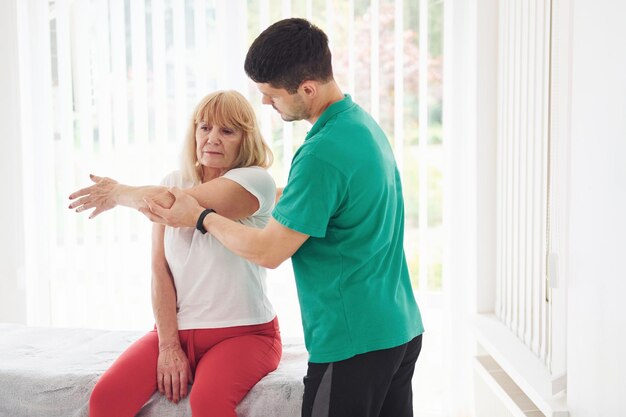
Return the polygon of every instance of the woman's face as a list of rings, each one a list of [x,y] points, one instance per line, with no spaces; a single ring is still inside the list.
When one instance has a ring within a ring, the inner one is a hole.
[[[243,138],[243,131],[229,127],[213,125],[211,123],[202,121],[197,124],[195,133],[196,143],[197,159],[202,166],[213,169],[219,169],[224,172],[232,168],[238,156]]]

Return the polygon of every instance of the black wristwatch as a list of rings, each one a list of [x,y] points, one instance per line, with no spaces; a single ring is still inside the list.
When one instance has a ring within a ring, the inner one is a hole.
[[[205,218],[209,213],[214,212],[216,212],[212,209],[208,208],[201,212],[196,223],[196,229],[200,231],[202,234],[206,234],[207,232],[203,224],[203,222]]]

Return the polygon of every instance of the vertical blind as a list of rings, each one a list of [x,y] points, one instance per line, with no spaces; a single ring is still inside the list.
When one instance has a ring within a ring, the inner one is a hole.
[[[551,352],[550,339],[550,305],[546,279],[546,267],[548,248],[549,155],[550,79],[550,0],[514,0],[500,3],[499,52],[499,66],[497,198],[497,278],[496,315],[536,356],[549,366]]]
[[[50,141],[54,150],[48,175],[54,188],[49,199],[40,202],[35,195],[27,196],[26,204],[39,204],[48,216],[41,223],[50,239],[51,263],[41,266],[50,302],[44,315],[52,325],[115,328],[144,328],[152,323],[150,304],[150,225],[139,213],[122,208],[103,213],[93,221],[66,209],[68,193],[89,184],[88,174],[104,175],[135,185],[158,183],[164,175],[178,167],[181,144],[192,109],[203,95],[217,89],[236,88],[249,98],[259,117],[262,132],[276,154],[276,160],[271,172],[279,186],[285,184],[292,156],[310,128],[306,122],[284,123],[269,106],[262,106],[259,93],[243,72],[243,61],[250,41],[271,23],[288,16],[305,16],[326,31],[330,38],[336,78],[347,93],[379,120],[389,137],[401,170],[407,206],[406,250],[415,285],[421,291],[438,291],[440,287],[432,272],[440,271],[442,238],[440,218],[442,165],[441,138],[434,138],[429,121],[442,122],[434,109],[441,106],[441,56],[432,57],[432,39],[441,39],[440,20],[433,24],[430,17],[442,9],[441,0],[421,0],[417,3],[400,0],[298,1],[240,0],[229,2],[210,0],[55,0],[44,3],[49,15],[49,38],[50,68],[40,68],[35,76],[48,78],[52,100]],[[269,278],[270,292],[291,280]],[[289,315],[299,318],[296,301]]]

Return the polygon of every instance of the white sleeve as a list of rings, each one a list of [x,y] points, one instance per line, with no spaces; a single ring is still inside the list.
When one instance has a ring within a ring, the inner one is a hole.
[[[249,192],[256,197],[259,202],[259,210],[253,215],[262,214],[270,214],[274,206],[276,195],[276,186],[274,181],[270,174],[264,168],[258,167],[247,167],[245,168],[236,168],[225,173],[223,177],[236,182]]]
[[[174,171],[172,172],[171,172],[167,175],[161,180],[160,185],[168,187],[172,187],[174,186],[181,187],[181,175],[180,171]]]

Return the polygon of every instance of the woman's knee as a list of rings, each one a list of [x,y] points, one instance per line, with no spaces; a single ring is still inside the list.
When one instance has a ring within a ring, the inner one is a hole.
[[[108,378],[101,377],[96,384],[91,394],[89,401],[89,417],[97,417],[110,415],[111,407],[117,401],[120,399],[119,395],[116,391],[116,385],[111,383]]]
[[[91,394],[89,402],[89,417],[134,417],[144,404],[149,399],[156,389],[156,383],[147,383],[136,378],[126,372],[120,372],[119,368],[114,369],[110,369],[102,375],[96,384]]]
[[[231,398],[227,393],[217,391],[207,392],[203,392],[199,390],[194,391],[192,387],[191,393],[189,397],[193,417],[210,417],[214,416],[227,417],[237,417],[236,412],[237,401]]]

